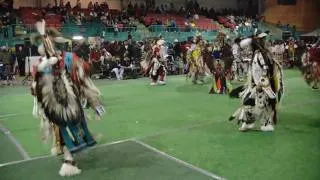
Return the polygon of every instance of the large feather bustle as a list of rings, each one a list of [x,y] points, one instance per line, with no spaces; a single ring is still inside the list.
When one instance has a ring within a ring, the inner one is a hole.
[[[46,33],[48,36],[56,38],[54,37],[61,37],[61,34],[57,29],[50,27],[46,29]]]
[[[80,93],[81,91],[81,93],[87,101],[90,107],[94,110],[95,110],[97,106],[101,106],[100,97],[100,93],[94,85],[91,79],[90,78],[86,78],[84,81],[84,83],[81,87]]]
[[[92,109],[95,110],[97,106],[101,106],[100,97],[101,94],[97,87],[95,86],[93,82],[89,76],[87,76],[88,71],[84,69],[85,67],[83,63],[77,62],[79,63],[75,63],[76,73],[76,83],[78,83],[79,90],[80,94],[81,97],[87,100],[87,102]]]
[[[74,92],[72,85],[68,80],[64,73],[59,77],[55,77],[48,75],[43,76],[39,82],[39,89],[41,94],[39,99],[37,100],[41,102],[42,108],[47,118],[52,122],[59,125],[65,125],[68,121],[75,124],[82,120],[82,116],[83,112],[81,108],[80,102],[78,98]]]
[[[51,37],[53,38],[54,42],[59,43],[71,42],[71,40],[61,37],[61,33],[56,30],[57,29],[51,28],[46,28],[45,33],[46,34]],[[43,35],[39,34],[31,34],[30,38],[31,44],[36,45],[42,44],[44,42],[42,41]]]
[[[231,91],[229,94],[230,97],[233,98],[239,98],[240,97],[240,93],[244,91],[245,90],[244,86],[240,86],[232,90]]]
[[[70,43],[71,41],[71,40],[58,36],[59,37],[55,37],[54,40],[55,43]]]

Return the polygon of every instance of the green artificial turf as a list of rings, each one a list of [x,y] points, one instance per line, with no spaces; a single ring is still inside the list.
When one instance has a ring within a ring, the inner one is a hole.
[[[18,151],[14,145],[5,134],[1,133],[0,134],[0,144],[1,148],[0,157],[0,165],[1,163],[5,163],[7,162],[21,160],[23,158],[21,154]]]
[[[285,95],[279,111],[279,120],[275,132],[269,133],[254,132],[240,133],[237,126],[232,122],[228,122],[228,118],[240,105],[239,99],[231,99],[225,95],[208,95],[210,84],[202,85],[194,85],[186,81],[184,76],[171,76],[166,86],[150,87],[148,79],[144,79],[120,81],[110,81],[100,80],[95,82],[102,93],[107,112],[100,122],[95,120],[91,112],[89,126],[99,143],[103,143],[135,137],[169,154],[228,179],[305,179],[320,179],[320,173],[318,169],[320,165],[320,91],[314,91],[308,87],[297,70],[285,70]],[[31,116],[33,100],[28,89],[23,87],[0,88],[0,115],[9,114],[17,114],[7,119],[0,120],[1,124],[8,128],[32,157],[49,153],[51,143],[43,144],[40,139],[39,121]]]
[[[209,180],[209,177],[194,170],[169,159],[168,158],[137,143],[132,141],[128,141],[117,144],[96,148],[80,154],[76,158],[79,163],[79,167],[83,169],[82,174],[68,179],[86,180],[90,179],[101,180],[109,179],[116,180],[125,180],[129,179],[146,180],[161,180],[165,179],[170,180],[182,179],[189,180]],[[28,179],[40,180],[41,179],[51,180],[62,179],[58,174],[59,169],[62,161],[55,157],[48,157],[50,158],[45,158],[7,166],[0,169],[1,178],[9,180],[15,180]],[[15,170],[19,169],[18,172]]]

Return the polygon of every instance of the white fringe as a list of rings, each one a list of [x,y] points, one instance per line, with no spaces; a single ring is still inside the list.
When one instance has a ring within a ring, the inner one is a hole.
[[[37,30],[40,34],[41,35],[45,35],[45,24],[46,24],[44,20],[38,22],[37,21],[35,25]]]
[[[61,167],[59,172],[60,176],[73,176],[81,173],[81,169],[80,169],[77,167],[67,163],[63,163]],[[73,161],[73,160],[72,156],[68,149],[64,146],[63,151],[64,149],[64,159],[66,160]]]
[[[55,156],[59,153],[58,152],[57,148],[54,144],[51,150],[51,155]],[[54,139],[53,143],[55,141]]]
[[[43,139],[42,139],[46,144],[52,136],[53,134],[51,125],[48,119],[43,115],[41,118],[40,131],[41,129]]]
[[[81,174],[81,169],[80,169],[77,167],[70,164],[64,163],[63,163],[60,169],[59,174],[61,176],[72,176],[76,175]]]
[[[57,63],[58,59],[57,57],[51,57],[48,59],[48,63],[51,65],[53,65]]]
[[[34,117],[38,117],[38,104],[37,99],[38,98],[34,97],[34,104],[32,114]]]

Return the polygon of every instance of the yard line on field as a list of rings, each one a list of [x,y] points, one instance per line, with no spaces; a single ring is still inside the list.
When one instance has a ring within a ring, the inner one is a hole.
[[[47,155],[39,156],[36,157],[22,160],[9,162],[7,163],[0,164],[0,168],[6,166],[10,165],[17,164],[25,162],[33,161],[35,160],[47,158],[53,157],[56,155],[52,155],[51,154]],[[130,141],[132,141],[132,139],[123,139],[125,140],[120,140],[111,142],[98,145],[90,148],[90,149],[94,149],[107,146],[118,144]]]
[[[30,157],[23,147],[21,145],[12,135],[10,131],[1,124],[0,125],[0,130],[3,134],[7,136],[9,140],[13,143],[18,151],[22,156],[25,160],[31,159],[30,158]]]
[[[22,160],[14,161],[1,164],[0,163],[0,168],[5,166],[17,164],[25,162],[27,162],[31,161],[45,158],[51,157],[54,155],[45,155],[41,156],[38,156],[33,158]]]
[[[133,141],[143,146],[148,149],[153,151],[164,157],[177,163],[191,169],[209,177],[214,178],[212,179],[223,180],[226,178],[223,178],[213,173],[198,167],[191,164],[182,160],[172,156],[151,146],[143,142],[136,139],[133,139]]]
[[[8,114],[0,115],[0,118],[4,118],[9,117],[18,116],[19,114],[14,113],[12,114]]]
[[[4,118],[0,118],[0,121],[6,120],[10,118],[6,117]]]
[[[131,138],[129,139],[125,139],[111,142],[102,144],[99,144],[89,149],[94,149],[103,147],[112,145],[124,143],[133,140]]]

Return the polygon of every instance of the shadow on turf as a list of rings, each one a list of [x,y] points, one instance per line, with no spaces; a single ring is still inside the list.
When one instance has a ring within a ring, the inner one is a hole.
[[[190,83],[186,84],[182,86],[177,87],[176,90],[177,92],[182,93],[189,93],[200,92],[204,91],[204,86],[208,85],[206,84],[188,84]],[[206,89],[208,92],[209,94],[209,90],[208,88]]]
[[[107,172],[111,172],[117,169],[130,168],[137,168],[147,167],[155,163],[155,158],[151,157],[145,158],[147,156],[144,151],[144,149],[138,148],[134,144],[130,142],[125,142],[126,146],[123,146],[123,143],[117,144],[117,146],[111,145],[113,146],[108,146],[107,152],[105,148],[97,148],[92,151],[87,151],[84,153],[79,154],[77,158],[82,165],[81,168],[85,169],[85,171],[100,169],[102,171]],[[95,154],[103,154],[103,156],[97,158]]]
[[[313,128],[320,128],[320,123],[319,119],[304,115],[304,114],[296,112],[297,113],[287,112],[281,112],[279,118],[279,124],[283,125],[282,128],[293,133],[310,133],[310,127]]]

